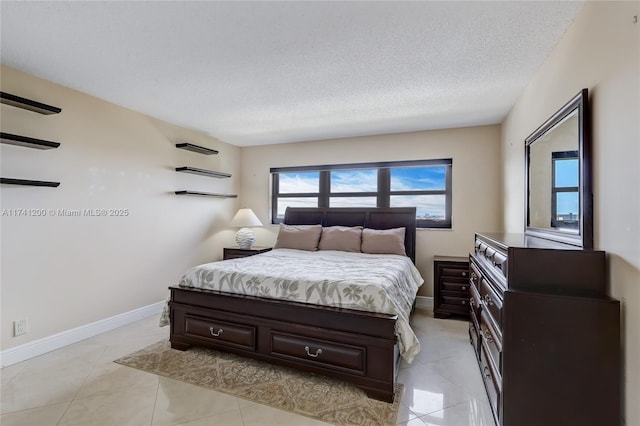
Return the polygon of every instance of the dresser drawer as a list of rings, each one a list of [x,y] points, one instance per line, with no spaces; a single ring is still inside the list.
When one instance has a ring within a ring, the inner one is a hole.
[[[252,350],[255,350],[256,344],[256,327],[243,325],[216,320],[191,316],[187,315],[185,318],[185,334],[192,337],[196,337],[212,343]]]
[[[479,292],[475,287],[476,286],[471,286],[470,293],[470,307],[472,312],[478,320],[480,317],[480,313],[482,309],[482,305],[481,298]]]
[[[480,286],[480,282],[482,274],[480,272],[477,266],[472,262],[470,262],[470,277],[469,279],[471,284],[477,288],[479,290]]]
[[[480,295],[483,306],[483,310],[488,312],[489,315],[494,322],[497,328],[501,330],[502,328],[502,315],[503,303],[501,299],[494,290],[488,280],[482,277],[480,291]]]
[[[490,270],[493,275],[499,282],[502,287],[506,289],[507,267],[507,255],[490,246],[486,243],[477,239],[475,240],[475,252],[479,260]]]
[[[271,332],[271,354],[288,359],[295,359],[306,362],[316,364],[322,364],[340,367],[351,372],[364,373],[366,364],[366,348],[362,347],[310,338],[277,332]]]
[[[485,343],[488,354],[492,358],[493,364],[497,367],[498,371],[495,373],[501,376],[502,360],[502,337],[493,327],[488,319],[486,312],[482,312],[480,318],[479,333],[481,336],[481,340]]]
[[[480,358],[480,368],[485,387],[491,407],[494,413],[494,418],[499,418],[501,399],[501,382],[496,375],[495,366],[492,365],[487,356],[487,351],[483,342],[481,343]]]
[[[477,359],[478,357],[479,359],[479,349],[480,351],[479,344],[480,340],[477,331],[476,322],[472,320],[469,325],[469,331],[470,341],[475,353]]]

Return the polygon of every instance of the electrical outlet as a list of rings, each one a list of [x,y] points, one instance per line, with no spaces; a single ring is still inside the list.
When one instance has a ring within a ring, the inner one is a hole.
[[[23,320],[18,320],[14,321],[13,326],[14,324],[14,337],[15,337],[26,334],[27,332],[27,320],[25,319],[21,319]]]

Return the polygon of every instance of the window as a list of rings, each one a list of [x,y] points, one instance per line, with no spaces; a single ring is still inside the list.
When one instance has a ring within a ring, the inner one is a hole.
[[[452,159],[443,160],[426,160],[354,164],[272,168],[272,223],[279,223],[283,220],[285,207],[417,207],[417,226],[423,228],[451,228],[451,175]]]
[[[552,205],[551,226],[558,228],[578,229],[579,225],[579,174],[578,151],[552,152]]]

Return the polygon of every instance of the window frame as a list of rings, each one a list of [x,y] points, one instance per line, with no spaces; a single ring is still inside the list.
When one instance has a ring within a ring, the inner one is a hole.
[[[359,163],[289,167],[271,168],[271,224],[278,224],[283,222],[277,217],[278,209],[278,200],[285,198],[318,198],[318,207],[330,207],[330,198],[351,197],[376,197],[376,208],[389,208],[391,201],[391,196],[398,195],[445,195],[445,217],[443,221],[416,218],[417,228],[452,228],[452,173],[453,159],[444,159]],[[445,166],[445,188],[440,190],[391,191],[391,168],[429,167],[430,166]],[[330,189],[331,171],[344,170],[377,170],[377,192],[346,192],[332,193]],[[279,193],[279,173],[319,172],[319,191],[312,193]]]

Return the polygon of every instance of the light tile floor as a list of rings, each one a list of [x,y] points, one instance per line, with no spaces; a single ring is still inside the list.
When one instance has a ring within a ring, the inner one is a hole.
[[[325,423],[227,395],[115,364],[113,360],[167,337],[169,327],[157,327],[158,318],[152,317],[0,370],[1,382],[1,426],[96,425],[114,426],[135,425],[156,426],[163,425],[206,426],[301,425],[321,425]],[[422,352],[412,364],[402,363],[398,380],[405,385],[398,418],[398,425],[417,426],[429,425],[448,426],[494,425],[481,377],[472,349],[468,342],[466,321],[434,319],[430,311],[417,310],[412,319],[412,325],[421,342]]]

